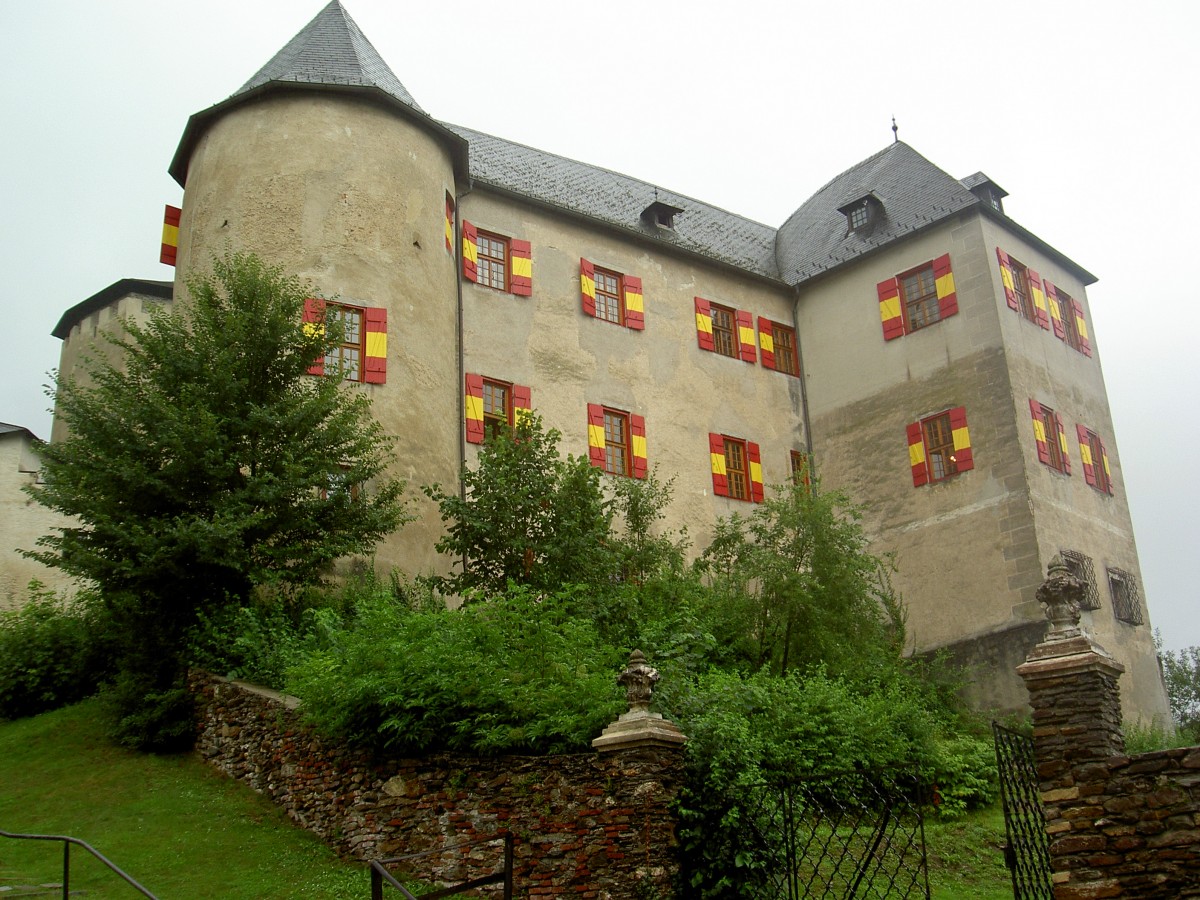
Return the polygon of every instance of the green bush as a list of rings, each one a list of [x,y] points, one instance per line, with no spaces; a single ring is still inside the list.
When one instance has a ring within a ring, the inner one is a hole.
[[[102,614],[94,597],[85,593],[69,603],[35,581],[29,585],[29,599],[17,610],[0,612],[0,719],[13,719],[33,715],[73,703],[94,693],[108,666]]]
[[[316,641],[321,644],[288,671],[288,690],[302,700],[307,717],[319,730],[353,743],[386,752],[413,753],[449,749],[488,754],[503,752],[559,752],[583,750],[624,707],[615,677],[624,663],[623,653],[604,643],[591,622],[574,614],[575,595],[570,591],[550,596],[512,585],[506,597],[489,603],[471,603],[457,610],[412,602],[381,591],[358,599],[352,618],[342,620],[330,611],[318,611]]]

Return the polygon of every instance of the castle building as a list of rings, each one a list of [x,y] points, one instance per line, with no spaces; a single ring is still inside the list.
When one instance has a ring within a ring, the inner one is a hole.
[[[491,426],[532,408],[563,435],[563,450],[588,456],[613,477],[644,477],[650,467],[676,479],[671,516],[703,548],[717,517],[746,511],[807,465],[862,505],[876,552],[894,552],[915,650],[944,650],[976,672],[969,690],[980,705],[1019,710],[1026,698],[1013,670],[1045,630],[1035,590],[1051,557],[1062,552],[1089,587],[1085,624],[1127,669],[1122,692],[1128,716],[1166,719],[1168,710],[1140,584],[1137,554],[1086,291],[1096,277],[1004,214],[1004,191],[983,173],[955,179],[899,140],[836,176],[776,229],[621,174],[436,120],[418,105],[337,0],[333,1],[235,94],[189,119],[169,170],[185,191],[180,215],[169,224],[176,282],[123,281],[68,311],[54,333],[63,339],[63,373],[114,311],[186,299],[184,278],[227,247],[248,249],[312,282],[346,324],[348,341],[336,354],[396,441],[400,473],[411,485],[455,483]],[[425,500],[416,520],[380,547],[376,564],[416,572],[443,571],[451,564],[431,549],[443,530],[436,507]]]

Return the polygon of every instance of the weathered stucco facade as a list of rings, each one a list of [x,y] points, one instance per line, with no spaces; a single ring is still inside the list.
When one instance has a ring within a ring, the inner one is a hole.
[[[1034,594],[1044,562],[1063,549],[1092,561],[1099,604],[1088,623],[1126,668],[1127,714],[1165,718],[1167,708],[1143,603],[1136,601],[1141,623],[1117,619],[1106,573],[1112,567],[1140,585],[1137,557],[1085,289],[1095,277],[1003,214],[1001,190],[982,173],[956,180],[899,141],[836,177],[775,229],[644,182],[438,121],[422,110],[335,0],[236,94],[190,119],[170,169],[184,190],[173,298],[185,300],[185,278],[226,248],[250,250],[312,282],[317,292],[341,303],[386,313],[386,380],[356,386],[372,395],[376,416],[397,442],[399,472],[413,486],[456,483],[460,466],[473,464],[482,432],[480,382],[528,392],[528,404],[563,435],[562,449],[605,465],[606,448],[676,479],[669,525],[687,525],[694,547],[703,549],[718,517],[751,509],[754,483],[781,484],[800,454],[809,459],[827,487],[843,488],[863,507],[876,551],[894,553],[915,651],[946,650],[976,668],[971,688],[978,703],[1013,710],[1026,702],[1013,670],[1044,629]],[[1029,267],[1028,294],[1044,280],[1080,304],[1086,351],[1032,310],[1013,309],[1002,265],[1005,253]],[[413,490],[418,519],[380,547],[376,564],[418,574],[450,567],[432,548],[442,529],[435,507]],[[1071,472],[1046,465],[1031,416],[1032,400],[1062,417]],[[644,432],[645,448],[596,446],[588,419],[603,409]],[[1075,427],[1085,426],[1105,441],[1112,480],[1100,490],[1085,473]],[[925,427],[950,413],[955,438],[946,471]],[[64,371],[73,360],[87,302],[64,315]],[[598,313],[594,270],[614,278],[614,322]],[[721,307],[737,321],[725,353],[712,337]],[[731,476],[736,447],[746,452],[746,496],[739,499]],[[912,303],[904,277],[930,274],[925,305]],[[491,287],[478,270],[491,265],[478,235],[493,241],[500,274]],[[788,339],[796,344],[795,368],[781,364]]]

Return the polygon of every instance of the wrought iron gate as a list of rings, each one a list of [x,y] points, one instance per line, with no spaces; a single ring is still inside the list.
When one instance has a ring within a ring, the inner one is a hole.
[[[1015,900],[1053,900],[1049,843],[1039,792],[1039,783],[1031,738],[992,722],[1006,829],[1005,859],[1011,873]]]
[[[916,777],[877,773],[855,773],[763,786],[751,803],[749,824],[766,856],[765,879],[755,895],[762,900],[795,900],[799,898],[929,898],[922,809],[928,792]]]

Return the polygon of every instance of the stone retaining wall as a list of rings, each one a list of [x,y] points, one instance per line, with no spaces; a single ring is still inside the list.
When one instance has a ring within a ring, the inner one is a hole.
[[[195,676],[192,681],[199,708],[197,750],[208,762],[271,798],[297,823],[320,836],[344,855],[363,860],[426,851],[506,832],[514,834],[516,895],[523,897],[566,896],[599,900],[668,896],[677,871],[673,816],[668,808],[682,779],[682,754],[678,748],[645,748],[605,754],[481,758],[447,753],[416,759],[377,760],[364,752],[346,750],[303,727],[294,700],[267,690],[207,676]],[[429,882],[456,882],[497,870],[503,843],[495,842],[495,852],[443,852],[420,861],[422,879]]]

